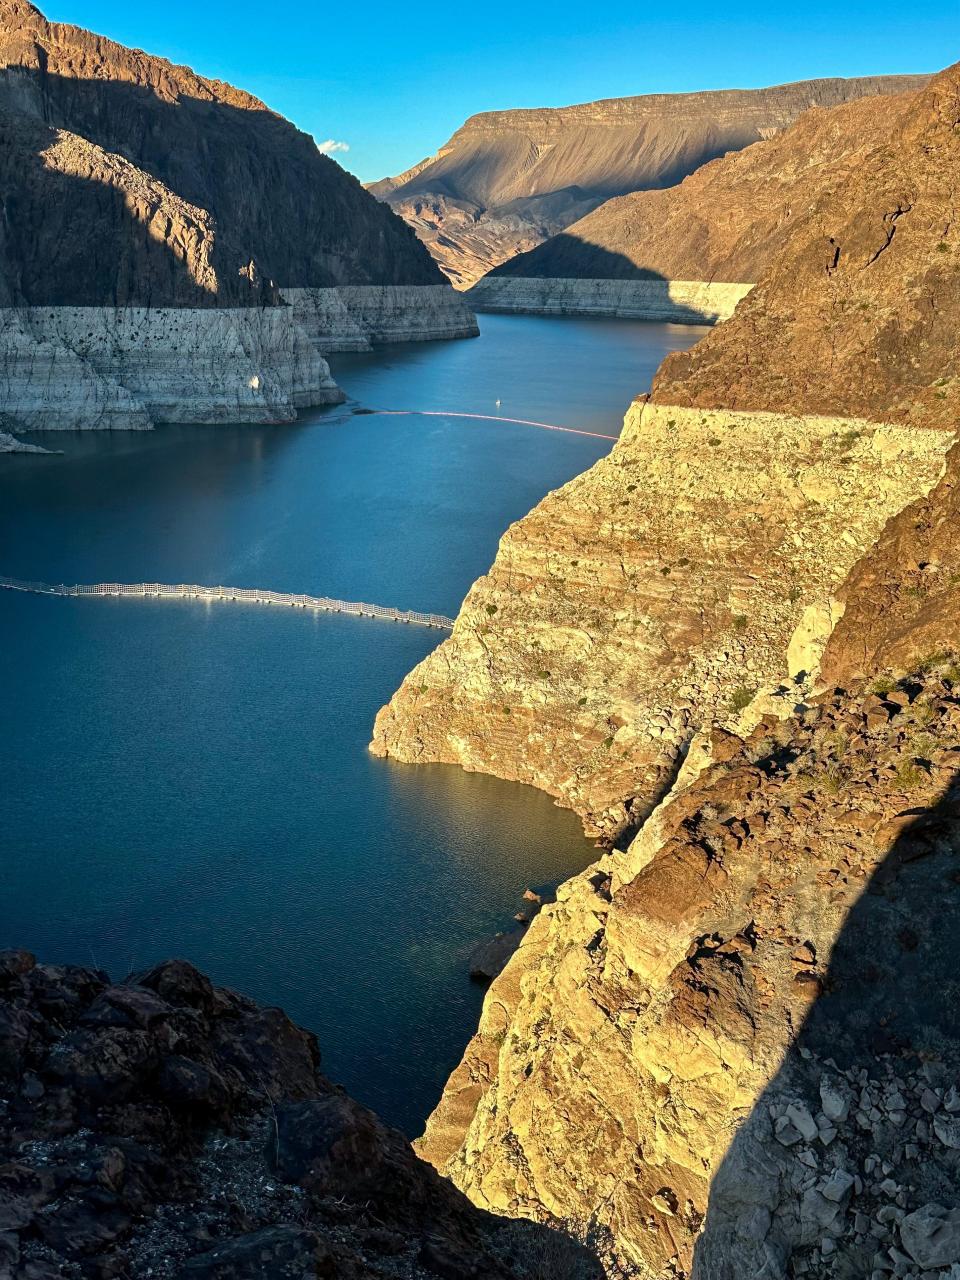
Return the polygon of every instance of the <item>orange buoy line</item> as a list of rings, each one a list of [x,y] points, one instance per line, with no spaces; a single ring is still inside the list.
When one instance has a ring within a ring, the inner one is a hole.
[[[617,441],[618,436],[595,432],[536,421],[498,415],[491,415],[458,411],[394,410],[378,410],[365,410],[365,414],[381,416],[429,416],[471,419],[525,425],[542,429],[572,434],[598,439]]]

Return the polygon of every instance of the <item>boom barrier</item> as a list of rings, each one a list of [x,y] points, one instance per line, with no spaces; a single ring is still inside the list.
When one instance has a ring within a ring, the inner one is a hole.
[[[247,602],[307,609],[317,611],[373,617],[449,630],[453,628],[453,619],[440,615],[359,602],[353,602],[298,593],[285,593],[262,589],[204,585],[147,583],[51,584],[0,576],[0,588],[37,594],[72,597],[80,596],[196,599]]]

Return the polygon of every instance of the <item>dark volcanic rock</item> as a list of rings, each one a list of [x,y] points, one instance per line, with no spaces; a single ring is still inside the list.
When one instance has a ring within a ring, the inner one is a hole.
[[[29,952],[0,952],[0,1275],[5,1280],[136,1277],[230,1280],[455,1276],[521,1280],[529,1271],[502,1259],[492,1231],[496,1224],[415,1156],[408,1142],[323,1077],[316,1040],[282,1014],[220,988],[184,961],[168,962],[116,985],[96,970],[36,964]]]

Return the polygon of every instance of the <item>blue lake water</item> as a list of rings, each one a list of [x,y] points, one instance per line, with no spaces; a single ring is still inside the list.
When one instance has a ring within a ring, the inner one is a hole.
[[[443,633],[385,622],[235,604],[42,598],[0,592],[0,634],[6,672],[0,710],[0,945],[27,945],[49,961],[96,963],[118,976],[168,955],[185,955],[221,982],[283,1008],[319,1035],[327,1072],[392,1122],[417,1133],[475,1025],[482,994],[466,977],[466,958],[474,943],[509,924],[524,887],[549,887],[593,859],[576,819],[534,790],[441,766],[411,767],[371,758],[366,749],[375,712]],[[654,324],[487,316],[479,340],[388,349],[331,360],[350,405],[308,413],[287,427],[168,427],[153,433],[34,436],[64,457],[0,457],[0,574],[54,581],[189,581],[270,587],[454,614],[471,582],[490,565],[501,532],[549,491],[604,456],[611,442],[515,425],[452,418],[356,414],[357,407],[501,414],[616,435],[629,398],[645,389],[664,354],[694,342],[703,330]]]

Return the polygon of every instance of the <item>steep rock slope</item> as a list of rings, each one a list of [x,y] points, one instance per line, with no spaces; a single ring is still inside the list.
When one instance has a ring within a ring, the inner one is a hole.
[[[642,96],[607,100],[556,109],[487,112],[470,118],[436,155],[403,174],[372,185],[371,190],[399,211],[422,237],[454,283],[465,287],[496,265],[567,227],[609,198],[632,191],[672,186],[713,158],[744,147],[787,126],[810,106],[828,106],[865,96],[895,93],[918,85],[919,77],[868,77],[851,80],[818,80],[757,90]]]
[[[522,1280],[537,1253],[573,1263],[580,1252],[555,1233],[515,1234],[476,1209],[415,1156],[401,1134],[387,1128],[320,1074],[317,1041],[282,1013],[218,987],[184,961],[169,962],[115,984],[98,969],[39,964],[26,951],[0,951],[0,1250],[0,1273],[12,1280],[129,1276],[199,1280],[313,1280],[416,1280],[450,1276]]]
[[[27,0],[4,0],[0,8],[0,101],[17,114],[79,137],[125,159],[207,214],[218,230],[210,251],[218,285],[233,299],[238,276],[248,281],[248,304],[258,303],[256,284],[263,280],[277,287],[352,284],[438,284],[442,277],[405,226],[365,193],[358,181],[317,150],[313,140],[247,93],[75,27],[48,22]],[[32,286],[13,301],[104,305],[118,291],[105,260],[100,274],[90,278],[88,295],[65,298],[52,227],[49,242],[41,221]],[[104,199],[99,218],[93,204],[80,228],[86,238],[122,235],[124,227]],[[143,293],[127,293],[123,302],[168,305],[172,296],[156,296],[150,271],[143,272]],[[63,172],[55,157],[44,157],[37,169],[52,176]],[[21,209],[15,197],[6,221],[30,218],[31,205]],[[196,279],[198,304],[211,292],[209,280]],[[85,179],[68,165],[66,175]],[[45,256],[49,265],[45,277],[40,267]]]
[[[407,760],[444,760],[535,783],[578,810],[592,830],[613,835],[625,821],[641,819],[668,783],[683,752],[704,720],[735,721],[755,692],[813,667],[837,613],[836,591],[891,516],[933,486],[955,431],[956,269],[951,230],[957,185],[957,133],[947,125],[960,74],[954,67],[917,93],[888,138],[870,152],[838,194],[829,171],[819,170],[827,194],[810,193],[815,212],[797,221],[757,288],[698,347],[664,362],[649,404],[635,403],[613,454],[553,495],[506,534],[492,571],[472,588],[450,639],[415,670],[376,722],[373,750]],[[889,184],[897,179],[909,187],[909,209],[888,224]],[[837,271],[822,260],[832,240],[846,245]],[[779,364],[768,357],[763,335],[779,350]]]
[[[953,426],[960,403],[960,231],[955,214],[960,184],[960,64],[942,73],[915,97],[887,134],[838,185],[829,179],[800,218],[759,284],[740,305],[735,316],[691,351],[667,358],[654,381],[653,398],[667,404],[849,415]]]
[[[558,902],[545,908],[488,994],[479,1028],[418,1148],[482,1206],[516,1214],[565,1217],[610,1230],[616,1245],[608,1274],[716,1280],[951,1275],[960,1258],[956,1176],[960,1066],[953,940],[960,915],[957,764],[960,759],[960,668],[946,665],[885,682],[882,696],[860,686],[832,693],[785,722],[764,721],[747,740],[717,739],[718,761],[660,811],[626,853],[609,855],[563,887]]]
[[[322,356],[328,350],[367,348],[374,341],[471,336],[477,332],[474,316],[456,296],[410,230],[295,127],[242,91],[71,26],[49,23],[25,0],[0,0],[0,172],[4,190],[0,237],[0,307],[3,311],[0,389],[6,422],[17,429],[148,427],[155,421],[292,421],[300,407],[343,399]]]
[[[798,220],[806,216],[817,200],[841,189],[866,156],[889,134],[913,101],[909,92],[805,111],[796,123],[764,141],[704,165],[678,185],[665,190],[641,191],[610,200],[536,249],[503,262],[471,290],[470,301],[482,309],[543,311],[554,308],[564,313],[588,307],[595,312],[607,307],[622,314],[635,294],[643,315],[651,309],[645,295],[670,281],[675,295],[680,282],[702,282],[723,298],[718,282],[750,284],[758,280]],[[721,319],[733,312],[729,304],[716,312]],[[735,306],[743,293],[730,297]]]

